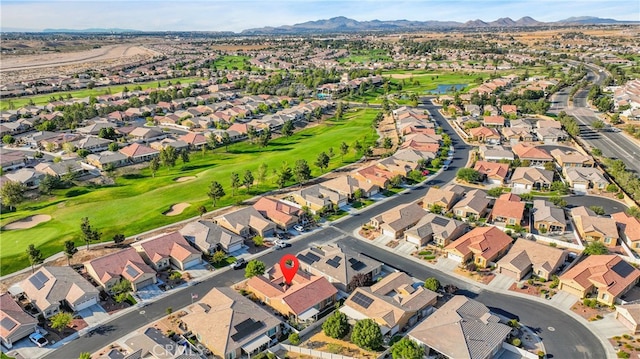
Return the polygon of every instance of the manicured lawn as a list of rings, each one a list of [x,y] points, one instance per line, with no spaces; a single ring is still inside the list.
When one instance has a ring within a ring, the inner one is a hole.
[[[373,50],[361,51],[352,51],[349,56],[342,58],[338,59],[338,62],[343,63],[349,62],[354,63],[377,62],[386,62],[391,60],[391,58],[385,50],[379,49],[371,49]]]
[[[223,268],[230,265],[236,261],[236,258],[232,256],[228,256],[222,261],[216,264],[212,263],[212,264],[216,269]]]
[[[15,358],[7,356],[5,353],[0,353],[0,359],[15,359]]]
[[[265,149],[246,142],[230,145],[228,154],[223,147],[206,153],[204,158],[200,151],[193,152],[189,163],[185,166],[180,162],[173,168],[161,168],[153,178],[147,169],[118,176],[114,186],[87,186],[53,192],[53,196],[40,201],[21,204],[17,212],[0,214],[1,225],[35,214],[50,214],[53,220],[29,229],[2,232],[0,238],[2,267],[1,274],[7,274],[28,266],[25,250],[31,243],[40,249],[45,257],[61,251],[65,240],[74,240],[80,246],[80,222],[82,217],[88,216],[92,226],[102,232],[102,240],[110,241],[114,234],[121,233],[129,236],[192,217],[197,216],[199,206],[204,205],[209,211],[213,209],[212,202],[207,196],[208,187],[214,179],[223,185],[226,195],[216,203],[218,208],[238,203],[255,195],[275,189],[276,173],[285,162],[293,168],[296,160],[305,159],[311,167],[313,177],[322,173],[314,164],[319,153],[333,147],[334,153],[339,153],[339,145],[344,140],[350,147],[357,140],[365,146],[372,146],[378,137],[370,124],[378,110],[368,109],[348,113],[343,121],[327,120],[317,126],[300,131],[288,138],[283,137],[273,140]],[[239,189],[234,197],[230,184],[231,172],[238,172],[242,178],[246,170],[251,170],[255,178],[261,162],[268,165],[266,182],[252,187],[249,194],[245,188]],[[331,159],[327,172],[361,157],[352,150],[344,158],[344,164],[338,154]],[[181,202],[191,203],[182,214],[170,217],[163,215],[172,205]],[[196,176],[192,181],[176,182],[177,177]]]
[[[249,57],[243,56],[223,56],[215,60],[214,64],[215,64],[216,68],[221,69],[244,69],[245,65],[245,61],[249,60]]]
[[[15,109],[17,109],[28,104],[31,99],[37,105],[45,105],[49,103],[49,99],[53,96],[57,98],[61,96],[66,99],[67,95],[71,94],[72,98],[83,98],[91,96],[98,96],[106,94],[110,91],[112,94],[120,92],[126,87],[131,91],[133,91],[134,87],[139,86],[143,89],[152,88],[157,88],[159,82],[161,87],[168,86],[168,82],[174,84],[179,81],[182,84],[187,84],[203,80],[199,77],[183,77],[185,78],[180,78],[158,81],[144,82],[132,84],[119,85],[104,87],[97,87],[93,89],[85,89],[73,91],[63,91],[41,95],[22,97],[14,99],[7,99],[2,101],[1,111],[9,109],[9,104],[12,103]]]
[[[376,202],[370,199],[361,199],[359,200],[355,201],[350,205],[354,208],[358,209],[366,207]]]
[[[348,212],[341,209],[339,209],[336,213],[332,213],[324,218],[328,221],[334,221],[338,219],[347,215],[348,213]]]

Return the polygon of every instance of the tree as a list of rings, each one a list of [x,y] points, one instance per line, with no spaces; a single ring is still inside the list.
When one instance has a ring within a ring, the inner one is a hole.
[[[293,178],[293,173],[291,169],[286,162],[283,162],[283,164],[281,168],[279,174],[278,172],[277,183],[279,188],[284,188],[287,182]]]
[[[368,273],[358,273],[353,276],[347,286],[347,289],[349,292],[354,290],[359,287],[364,287],[369,286],[373,283],[371,274],[370,272]]]
[[[64,312],[59,312],[50,318],[51,325],[50,325],[52,329],[59,331],[61,333],[63,332],[65,328],[67,328],[72,321],[73,319],[73,315],[72,313]]]
[[[553,191],[557,191],[558,194],[563,195],[568,194],[569,192],[569,185],[561,181],[553,181],[550,188]]]
[[[114,284],[111,288],[111,292],[116,294],[127,293],[132,289],[131,283],[127,280],[125,279],[121,279],[121,280]]]
[[[40,250],[36,248],[33,244],[29,244],[29,245],[26,251],[27,254],[32,268],[32,272],[34,272],[35,266],[35,265],[39,264],[43,262],[43,257]]]
[[[113,236],[113,238],[114,244],[119,245],[124,242],[126,238],[124,234],[120,233],[118,233]]]
[[[584,248],[583,254],[588,255],[601,255],[609,253],[607,248],[603,243],[598,241],[595,241],[590,243]]]
[[[395,188],[399,188],[402,184],[403,183],[403,179],[402,175],[396,175],[390,179],[390,185]]]
[[[385,137],[383,141],[383,148],[387,149],[391,149],[393,145],[391,138],[387,137]]]
[[[0,197],[3,204],[13,210],[19,204],[24,200],[24,194],[28,188],[20,182],[16,181],[6,181],[0,189]]]
[[[632,206],[632,207],[627,208],[625,212],[630,216],[640,219],[640,208],[636,206]]]
[[[474,183],[480,181],[481,177],[480,173],[477,171],[471,168],[462,168],[457,172],[456,179],[464,181],[470,183]]]
[[[254,177],[251,171],[250,170],[246,170],[244,175],[243,178],[243,182],[242,184],[246,187],[247,191],[249,191],[254,182]]]
[[[340,311],[336,310],[332,315],[328,317],[326,321],[323,323],[322,327],[324,334],[331,338],[338,339],[343,338],[347,333],[349,329],[348,319],[346,315]]]
[[[361,152],[363,148],[362,144],[358,141],[356,140],[353,145],[353,148],[356,153],[357,154]]]
[[[256,247],[260,247],[264,245],[264,237],[260,236],[261,235],[257,235],[252,238],[252,240],[253,242]]]
[[[298,345],[300,342],[300,338],[298,333],[294,332],[288,336],[288,339],[292,346],[293,345]]]
[[[87,250],[89,249],[89,245],[91,241],[99,241],[100,239],[101,233],[96,230],[92,228],[88,217],[84,217],[81,221],[81,226],[82,238],[86,244],[87,246]]]
[[[15,138],[12,136],[8,134],[7,134],[2,137],[2,142],[5,144],[10,145],[14,143],[15,143]]]
[[[604,215],[605,213],[605,211],[603,207],[601,206],[597,206],[593,205],[595,206],[589,206],[588,208],[593,211],[596,215]]]
[[[404,337],[393,345],[391,349],[392,357],[394,359],[420,359],[424,357],[424,349],[414,341],[406,337]]]
[[[183,163],[184,164],[190,162],[190,158],[188,150],[184,149],[181,151],[180,152],[180,156]]]
[[[68,262],[68,266],[70,266],[70,261],[74,255],[78,252],[78,250],[75,245],[75,244],[72,240],[68,240],[64,242],[64,246],[65,246],[64,252],[67,258]]]
[[[328,167],[330,161],[330,157],[323,150],[318,156],[316,160],[315,165],[323,171]]]
[[[551,162],[546,162],[544,165],[544,169],[548,171],[554,171],[555,169],[555,163],[554,165],[553,161],[549,161]]]
[[[307,181],[311,178],[311,170],[306,160],[302,159],[296,161],[294,169],[294,176],[297,182],[301,183],[302,184]]]
[[[118,151],[119,147],[118,143],[117,142],[113,142],[108,145],[108,150],[114,152]]]
[[[211,260],[214,265],[218,265],[219,264],[227,258],[227,254],[223,251],[222,250],[218,250],[213,253],[212,258]]]
[[[591,125],[592,125],[593,129],[594,129],[597,131],[599,131],[603,129],[605,125],[603,121],[599,119],[593,121]]]
[[[370,350],[377,350],[382,346],[383,340],[382,334],[378,325],[373,319],[365,319],[363,320],[357,321],[352,331],[351,338],[351,342],[362,348]]]
[[[91,359],[91,353],[87,352],[83,352],[79,355],[78,359]]]
[[[502,193],[503,189],[500,187],[496,187],[489,189],[487,192],[488,195],[492,197],[499,197]]]
[[[344,159],[344,155],[346,155],[347,154],[349,149],[349,145],[348,145],[344,142],[342,142],[340,146],[341,160],[343,163]]]
[[[155,157],[151,159],[149,163],[149,167],[151,171],[152,175],[152,177],[155,177],[155,175],[160,166],[160,161],[158,157]]]
[[[281,130],[282,134],[286,137],[290,137],[293,133],[294,125],[292,120],[287,120],[284,124]]]
[[[160,151],[160,160],[164,167],[165,166],[170,167],[174,167],[177,159],[178,155],[175,148],[171,146],[167,146]]]
[[[62,186],[62,182],[58,176],[56,176],[49,174],[45,174],[45,175],[41,180],[38,186],[39,191],[44,194],[50,194],[53,189],[59,188]]]
[[[261,184],[266,180],[266,177],[268,169],[268,165],[265,163],[261,163],[259,167],[258,166],[257,179],[258,183]]]
[[[221,142],[224,147],[225,145],[225,152],[228,152],[228,147],[231,143],[231,139],[229,134],[226,131],[222,133],[221,138]]]
[[[245,270],[245,278],[250,278],[255,276],[262,275],[265,273],[266,268],[264,262],[257,260],[252,260],[248,262],[248,263]]]
[[[271,139],[272,138],[272,134],[270,129],[271,128],[267,127],[262,132],[259,137],[259,145],[262,147],[266,147]]]
[[[238,173],[232,171],[231,178],[232,196],[235,196],[236,191],[241,185],[241,181],[239,176]]]
[[[225,192],[222,186],[219,182],[215,181],[213,181],[210,186],[209,190],[207,194],[209,198],[213,201],[213,205],[215,208],[216,204],[216,201],[225,195]]]
[[[434,292],[437,292],[440,288],[441,287],[440,283],[437,279],[433,277],[430,277],[426,279],[424,283],[424,287]]]

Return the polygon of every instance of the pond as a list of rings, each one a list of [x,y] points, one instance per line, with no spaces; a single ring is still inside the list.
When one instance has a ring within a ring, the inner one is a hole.
[[[443,94],[449,92],[459,91],[463,89],[468,85],[466,84],[440,84],[442,85],[437,85],[437,88],[433,90],[427,90],[424,92],[435,94]]]

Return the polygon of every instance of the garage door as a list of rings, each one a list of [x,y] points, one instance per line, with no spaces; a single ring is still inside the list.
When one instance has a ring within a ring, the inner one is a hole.
[[[243,245],[242,241],[232,245],[227,249],[227,253],[229,253],[237,251],[242,249]]]
[[[406,236],[406,241],[413,244],[417,246],[421,246],[422,244],[419,238],[412,236]]]
[[[626,327],[633,331],[635,330],[635,325],[625,317],[625,316],[618,312],[617,314],[616,312],[616,319],[619,321]]]
[[[197,265],[201,263],[201,260],[202,259],[198,258],[191,261],[184,263],[184,268],[186,269]]]
[[[574,184],[574,192],[577,194],[586,194],[587,192],[587,186],[584,184]]]
[[[517,272],[514,271],[503,267],[499,267],[499,273],[506,275],[517,280],[520,280],[520,278]]]
[[[154,284],[154,282],[153,278],[150,278],[146,280],[141,282],[136,286],[138,290],[152,284]]]
[[[448,253],[447,256],[447,258],[451,259],[457,262],[462,263],[463,259],[462,257],[451,253]]]
[[[382,233],[384,235],[394,239],[396,238],[395,233],[394,231],[390,230],[383,230]]]
[[[97,298],[94,298],[90,300],[80,304],[75,307],[75,311],[79,311],[87,308],[93,305],[97,304]]]

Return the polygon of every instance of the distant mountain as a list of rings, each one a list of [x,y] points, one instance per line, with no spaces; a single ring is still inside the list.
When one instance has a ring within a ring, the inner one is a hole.
[[[636,23],[634,24],[640,23],[640,21],[622,21],[609,18],[603,18],[588,16],[582,16],[580,17],[571,17],[563,20],[557,21],[557,23],[568,24],[582,24],[586,25],[593,24],[617,24],[632,23]]]
[[[48,33],[124,33],[141,32],[143,31],[129,29],[111,28],[91,28],[87,29],[45,29],[41,32]]]
[[[490,28],[497,27],[501,28],[520,27],[551,26],[577,24],[607,24],[640,23],[640,22],[623,21],[593,17],[573,17],[555,22],[540,22],[528,16],[523,17],[515,21],[508,17],[502,18],[489,22],[478,19],[468,21],[464,23],[453,21],[436,21],[432,20],[426,21],[393,20],[387,21],[378,20],[364,21],[359,21],[342,16],[332,18],[276,27],[266,27],[243,30],[241,34],[249,35],[266,34],[290,34],[344,32],[377,31],[409,31],[427,29],[437,29],[435,30],[462,28]]]

